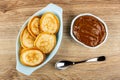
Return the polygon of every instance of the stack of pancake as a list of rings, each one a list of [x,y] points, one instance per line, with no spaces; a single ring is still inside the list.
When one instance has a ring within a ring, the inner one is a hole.
[[[59,21],[56,15],[50,12],[47,12],[42,15],[40,16],[35,16],[32,18],[30,20],[27,25],[21,33],[20,36],[20,41],[21,45],[20,52],[20,60],[23,65],[30,66],[36,66],[42,63],[45,59],[48,54],[50,54],[50,53],[54,48],[56,44],[56,33],[58,32],[60,24],[59,25]]]

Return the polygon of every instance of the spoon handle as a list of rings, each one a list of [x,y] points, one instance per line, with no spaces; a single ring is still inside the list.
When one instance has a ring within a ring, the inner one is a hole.
[[[73,64],[77,64],[86,62],[88,60],[85,60],[81,61],[73,62]]]
[[[93,59],[84,60],[75,62],[72,64],[77,64],[87,62],[93,62],[97,61],[97,58],[91,58]]]
[[[86,60],[81,61],[73,62],[73,64],[77,64],[87,62],[93,62],[100,61],[104,61],[106,59],[105,56],[98,56],[100,57],[93,58]]]

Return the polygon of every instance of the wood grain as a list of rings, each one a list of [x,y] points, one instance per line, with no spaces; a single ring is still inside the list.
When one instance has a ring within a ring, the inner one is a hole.
[[[120,80],[120,0],[48,0],[0,0],[0,80]],[[62,7],[64,12],[63,13],[64,31],[63,36],[62,43],[59,50],[56,55],[50,62],[40,69],[36,71],[30,76],[26,76],[18,72],[15,68],[16,64],[15,51],[15,44],[17,35],[19,30],[21,26],[26,20],[28,18],[37,11],[41,9],[50,3],[54,3]],[[82,13],[91,13],[97,16],[98,16],[106,22],[108,26],[109,34],[107,41],[107,42],[100,47],[96,49],[88,49],[78,44],[71,38],[69,33],[70,29],[71,20],[77,15]],[[104,54],[107,58],[108,59],[104,62],[88,63],[80,64],[73,66],[70,68],[66,70],[60,71],[55,69],[54,66],[55,62],[62,59],[77,61],[98,56],[99,56]]]

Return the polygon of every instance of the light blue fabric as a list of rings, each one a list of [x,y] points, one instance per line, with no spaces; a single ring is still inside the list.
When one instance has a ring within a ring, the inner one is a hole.
[[[16,42],[16,69],[20,72],[26,75],[31,75],[32,73],[33,72],[38,69],[45,65],[48,61],[50,61],[57,52],[60,45],[62,39],[63,29],[62,14],[62,8],[56,5],[51,3],[52,4],[49,4],[44,8],[40,10],[34,14],[28,19],[26,21],[22,26],[18,34]],[[59,19],[60,23],[60,28],[58,33],[57,34],[57,43],[55,47],[51,53],[49,54],[44,62],[38,66],[34,67],[30,67],[22,65],[19,60],[19,55],[20,41],[19,40],[20,36],[20,32],[25,28],[29,20],[34,16],[38,16],[43,14],[44,13],[46,12],[51,12],[55,14]]]

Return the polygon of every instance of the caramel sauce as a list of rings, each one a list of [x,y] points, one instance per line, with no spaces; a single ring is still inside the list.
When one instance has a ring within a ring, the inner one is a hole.
[[[74,23],[73,26],[73,33],[76,38],[76,39],[85,44],[91,47],[94,47],[98,45],[103,42],[106,36],[106,30],[104,24],[96,18],[92,16],[86,15],[87,16],[82,16],[77,18]]]

